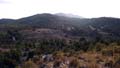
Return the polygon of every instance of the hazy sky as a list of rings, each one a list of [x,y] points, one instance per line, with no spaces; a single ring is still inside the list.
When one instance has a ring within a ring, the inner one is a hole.
[[[96,17],[106,16],[109,17],[119,17],[120,19],[120,0],[0,0],[0,18],[13,18],[15,19],[23,17],[29,16],[40,13],[70,13],[84,17],[89,17],[87,18]]]

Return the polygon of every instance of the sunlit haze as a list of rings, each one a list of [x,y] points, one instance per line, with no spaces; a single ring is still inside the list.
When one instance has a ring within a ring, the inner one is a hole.
[[[97,17],[104,17],[102,16],[111,17],[119,17],[120,19],[120,8],[119,10],[120,4],[120,0],[0,0],[0,18],[11,18],[15,19],[24,17],[29,16],[36,14],[45,13],[69,13],[77,15],[88,18]]]

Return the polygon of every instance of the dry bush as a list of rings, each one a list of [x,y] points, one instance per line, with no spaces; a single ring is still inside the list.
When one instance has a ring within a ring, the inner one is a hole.
[[[97,65],[99,64],[93,63],[88,63],[87,66],[87,68],[101,68]]]
[[[27,61],[23,64],[22,68],[38,68],[38,66],[34,63],[32,62],[34,61],[29,60]]]
[[[80,62],[78,61],[79,60],[75,58],[71,60],[69,64],[69,68],[79,68],[80,66]]]

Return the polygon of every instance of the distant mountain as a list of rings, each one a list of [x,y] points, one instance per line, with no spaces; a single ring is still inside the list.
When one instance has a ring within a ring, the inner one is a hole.
[[[28,28],[33,29],[33,28],[36,29],[50,29],[49,32],[55,31],[53,30],[55,30],[59,31],[59,35],[61,35],[60,32],[61,30],[62,36],[65,35],[81,37],[82,36],[92,37],[96,37],[101,36],[106,38],[107,37],[111,38],[111,37],[116,39],[116,38],[120,39],[120,19],[118,18],[105,17],[95,18],[88,19],[86,18],[82,18],[78,16],[74,15],[60,14],[53,14],[45,13],[43,14],[38,14],[31,16],[15,20],[9,19],[1,19],[0,22],[1,25],[0,26],[0,30],[2,30],[4,26],[4,28],[8,28],[8,30],[10,26],[11,27],[17,29],[30,29]],[[51,33],[53,34],[55,32]],[[48,32],[47,34],[49,34]],[[2,29],[1,28],[2,27]]]
[[[10,19],[0,19],[0,24],[2,24],[11,23],[15,21],[16,20]]]

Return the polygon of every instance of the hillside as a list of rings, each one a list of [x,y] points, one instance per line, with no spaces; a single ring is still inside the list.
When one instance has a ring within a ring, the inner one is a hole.
[[[37,14],[32,16],[26,17],[19,19],[13,20],[15,19],[0,19],[0,68],[119,68],[120,66],[120,19],[118,18],[105,17],[95,18],[80,18],[73,15],[65,15],[51,14],[45,13],[43,14]]]
[[[85,18],[77,18],[65,16],[61,15],[62,16],[55,14],[51,14],[46,13],[42,14],[37,14],[32,16],[19,19],[15,20],[9,19],[1,19],[0,22],[0,29],[1,31],[7,29],[5,30],[9,30],[13,29],[17,30],[22,29],[20,30],[29,29],[41,29],[39,28],[45,29],[43,28],[47,29],[51,29],[51,31],[52,33],[52,30],[57,30],[62,32],[60,33],[64,33],[64,35],[73,36],[80,36],[78,37],[82,36],[93,37],[93,38],[99,36],[111,38],[112,36],[112,39],[120,39],[120,19],[116,18],[105,17],[97,18],[93,18],[89,19]]]

